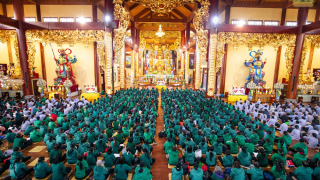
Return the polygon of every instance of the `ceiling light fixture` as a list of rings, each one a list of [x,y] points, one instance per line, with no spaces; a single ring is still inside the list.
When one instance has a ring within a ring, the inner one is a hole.
[[[164,30],[163,32],[161,26],[160,24],[159,29],[156,33],[157,36],[161,37],[165,35],[165,34]]]

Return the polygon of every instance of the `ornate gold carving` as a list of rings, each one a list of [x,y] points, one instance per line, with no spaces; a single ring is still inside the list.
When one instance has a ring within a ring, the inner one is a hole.
[[[185,53],[185,79],[186,83],[188,83],[189,75],[189,53],[187,50]]]
[[[28,50],[27,48],[28,57],[28,61],[30,73],[32,73],[32,67],[34,66],[35,54],[34,42],[39,41],[44,45],[51,43],[54,43],[61,47],[64,43],[72,46],[77,43],[83,43],[88,48],[89,43],[96,42],[98,43],[97,52],[98,50],[99,63],[103,70],[106,70],[105,66],[106,62],[104,56],[104,47],[105,31],[99,30],[85,30],[81,31],[77,30],[27,30],[26,33],[27,42]]]
[[[185,4],[190,3],[194,3],[197,1],[195,0],[129,0],[129,2],[136,2],[140,3],[147,8],[148,8],[152,9],[150,10],[157,13],[168,13],[172,11],[174,9],[182,6]],[[198,0],[200,1],[202,0]]]
[[[258,46],[261,50],[266,46],[270,46],[274,47],[277,52],[279,46],[284,45],[288,46],[285,54],[286,62],[286,66],[287,70],[286,75],[287,81],[291,75],[292,69],[292,65],[294,54],[293,55],[295,48],[296,34],[290,34],[268,33],[245,33],[225,32],[219,32],[218,35],[217,59],[216,66],[217,72],[221,66],[223,56],[224,52],[224,44],[228,44],[236,48],[241,45],[247,46],[251,52],[253,46]]]
[[[124,57],[125,49],[125,41],[124,43],[126,31],[130,21],[129,14],[122,5],[122,1],[120,0],[114,0],[113,3],[115,4],[114,9],[114,18],[119,21],[119,24],[118,29],[113,30],[115,34],[114,39],[114,55],[115,53],[114,59],[118,59],[118,61],[120,64],[120,88],[125,88],[124,75],[124,67],[125,69],[124,61],[125,55]]]
[[[303,69],[304,63],[306,59],[307,51],[308,51],[307,46],[308,43],[311,43],[312,46],[313,44],[315,48],[320,48],[320,35],[306,35],[305,34],[303,47],[301,60],[300,64],[300,68],[299,73],[301,74],[303,73]],[[302,79],[302,76],[299,76],[299,80],[301,83]]]
[[[109,95],[113,93],[112,75],[112,41],[111,33],[107,32],[105,34],[105,57],[104,59],[106,60],[105,67],[106,70],[105,71],[106,76],[105,80],[107,89],[106,92]]]
[[[209,58],[209,64],[208,81],[208,88],[207,95],[209,96],[213,96],[215,91],[216,83],[216,64],[215,60],[216,62],[217,40],[217,34],[211,34],[210,37],[210,44],[209,49],[210,47]]]
[[[15,54],[17,59],[17,63],[15,65],[15,72],[14,74],[18,76],[22,75],[21,74],[20,61],[20,57],[18,44],[16,30],[0,30],[0,42],[2,43],[6,43],[9,39],[10,41],[10,37],[14,37],[14,44]]]

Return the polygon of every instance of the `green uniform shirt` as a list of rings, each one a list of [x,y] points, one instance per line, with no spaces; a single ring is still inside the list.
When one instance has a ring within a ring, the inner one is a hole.
[[[105,180],[105,175],[108,174],[108,169],[102,166],[98,167],[97,165],[94,169],[94,180]]]
[[[33,142],[40,142],[43,138],[40,133],[39,131],[35,130],[33,130],[30,134],[30,138],[32,141]]]
[[[34,177],[38,179],[42,179],[46,177],[47,173],[51,172],[51,169],[46,162],[38,162],[34,168],[35,171],[34,176]]]
[[[256,180],[264,180],[263,172],[264,171],[260,168],[253,167],[253,168],[246,170],[246,173],[251,174],[251,179]]]
[[[271,170],[271,172],[273,175],[273,176],[275,179],[280,178],[284,180],[286,179],[286,172],[285,171],[277,172],[276,170],[276,166],[274,165]]]
[[[131,180],[151,180],[153,176],[150,173],[150,169],[146,168],[148,167],[143,167],[143,171],[141,172],[139,172],[140,168],[140,166],[137,166],[135,170],[135,172],[133,176],[133,179]]]
[[[13,143],[16,135],[15,133],[11,132],[12,133],[7,133],[6,136],[6,138],[9,143]]]
[[[222,160],[223,162],[223,166],[226,167],[232,167],[234,162],[234,157],[231,155],[228,155],[224,156]]]
[[[24,162],[20,162],[12,164],[11,163],[9,170],[10,168],[10,175],[12,179],[17,179],[17,177],[24,175],[24,174],[28,169]]]
[[[82,168],[81,170],[80,167],[80,161],[78,161],[76,165],[75,178],[80,179],[85,178],[86,172],[89,168],[87,161],[83,159],[81,162],[83,167]]]
[[[115,158],[114,154],[110,153],[112,154],[109,154],[105,153],[104,156],[104,162],[105,160],[104,166],[109,169],[113,166],[115,162]]]
[[[169,164],[172,165],[176,165],[178,163],[179,159],[179,153],[176,149],[176,151],[170,151],[169,154]]]
[[[190,163],[189,164],[189,165],[193,165],[194,163],[195,157],[195,153],[194,152],[188,153],[187,151],[184,153],[185,161]]]
[[[26,143],[26,140],[22,138],[15,138],[13,144],[12,149],[16,148],[14,147],[18,147],[22,148],[24,143],[25,141]]]
[[[78,151],[75,149],[74,148],[71,152],[71,150],[67,151],[66,155],[68,163],[69,164],[75,164],[77,162],[78,156]]]
[[[210,152],[207,152],[205,156],[206,160],[206,164],[209,166],[214,166],[216,163],[216,153],[214,152],[212,152],[212,157],[210,156]]]
[[[59,164],[51,164],[52,172],[53,172],[52,176],[52,180],[59,180],[63,179],[64,176],[67,175],[66,169],[63,163],[61,162],[57,163]]]
[[[244,180],[245,178],[245,172],[243,168],[233,168],[231,169],[230,178],[231,176],[233,180]]]
[[[198,180],[203,179],[203,170],[202,169],[198,167],[196,171],[196,169],[192,169],[190,172],[190,175],[189,176],[191,180]]]
[[[127,178],[127,171],[131,171],[132,169],[131,167],[126,164],[119,164],[115,167],[114,171],[116,174],[115,173],[115,178],[118,180],[126,180]]]
[[[252,157],[251,156],[249,152],[243,153],[245,152],[241,151],[238,156],[238,158],[240,162],[241,165],[246,166],[250,166]]]

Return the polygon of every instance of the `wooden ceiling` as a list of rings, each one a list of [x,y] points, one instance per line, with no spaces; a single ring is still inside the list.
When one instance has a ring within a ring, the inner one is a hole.
[[[142,30],[157,30],[160,23],[161,23],[163,30],[172,30],[181,31],[186,29],[186,23],[190,22],[191,23],[194,16],[194,12],[198,9],[198,3],[190,4],[185,4],[181,7],[174,9],[169,13],[155,13],[141,4],[133,2],[129,2],[125,0],[124,5],[126,10],[130,12],[130,17],[131,21],[134,21],[136,28]],[[226,6],[237,7],[244,7],[267,8],[293,8],[292,4],[292,0],[219,0],[219,13],[223,12]],[[96,5],[104,13],[105,0],[23,0],[24,4],[63,5]],[[12,4],[14,0],[0,0],[1,3]],[[320,4],[319,2],[320,0],[315,0],[313,8],[318,8]],[[194,26],[191,24],[191,30],[194,31]]]

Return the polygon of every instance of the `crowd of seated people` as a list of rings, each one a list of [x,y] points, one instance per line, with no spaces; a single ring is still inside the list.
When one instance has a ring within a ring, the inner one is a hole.
[[[1,143],[12,143],[13,152],[4,154],[0,150],[0,161],[4,162],[0,169],[0,174],[4,173],[8,168],[10,171],[7,178],[18,179],[30,178],[34,177],[38,179],[48,178],[49,177],[53,180],[61,180],[68,176],[73,170],[75,179],[87,179],[91,176],[96,180],[102,180],[106,179],[110,176],[117,180],[127,179],[128,173],[131,171],[134,180],[144,179],[149,180],[153,177],[150,171],[155,160],[152,156],[152,148],[151,144],[156,144],[154,137],[156,133],[156,124],[159,92],[156,90],[130,88],[125,90],[118,91],[112,96],[106,96],[98,99],[93,102],[88,102],[85,98],[77,99],[61,99],[59,100],[34,97],[27,100],[23,98],[19,100],[12,98],[1,98],[0,104],[1,120]],[[36,157],[37,162],[34,168],[27,168],[28,164],[34,160],[29,156],[25,158],[23,150],[29,147],[36,142],[42,142],[46,145],[46,149],[49,159],[46,163],[45,157]],[[75,165],[73,169],[65,165]]]
[[[310,179],[320,180],[320,152],[308,158],[308,148],[318,148],[319,122],[320,104],[313,106],[300,103],[286,102],[263,103],[259,101],[254,103],[240,100],[233,105],[218,98],[206,98],[204,92],[187,89],[181,90],[163,90],[161,93],[161,104],[164,114],[163,118],[164,122],[166,141],[164,144],[164,151],[167,155],[169,165],[175,166],[172,170],[172,179],[176,180],[188,175],[191,180],[206,179],[232,179],[237,180],[252,179],[256,180],[265,179],[297,179],[299,180]],[[290,172],[291,161],[295,167]],[[291,142],[296,140],[298,141],[294,146]]]

